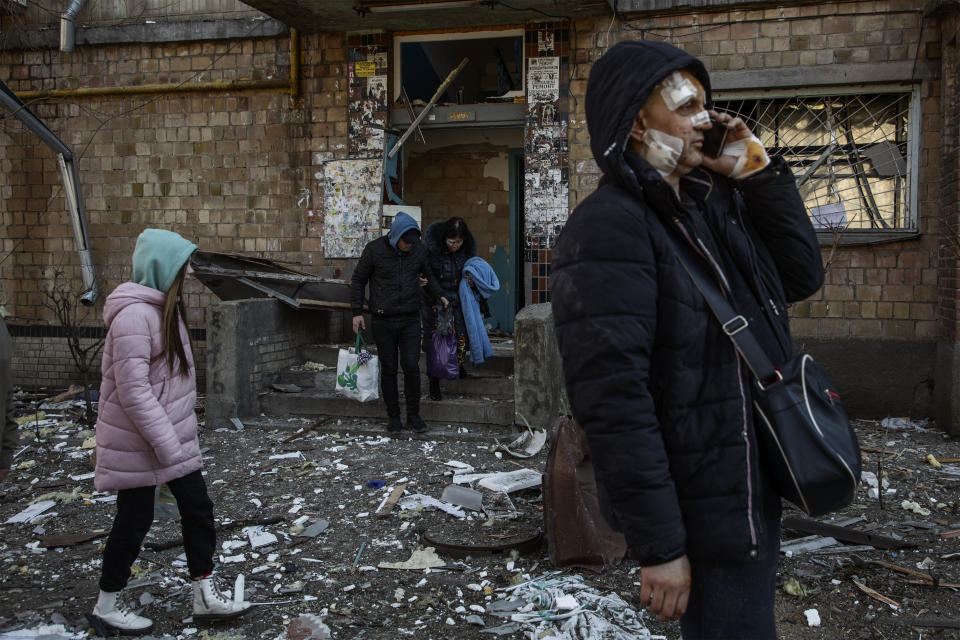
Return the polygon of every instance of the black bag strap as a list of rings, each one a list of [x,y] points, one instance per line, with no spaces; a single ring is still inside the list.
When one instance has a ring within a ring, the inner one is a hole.
[[[748,321],[732,307],[701,260],[687,242],[673,238],[673,231],[668,229],[667,236],[674,248],[679,262],[683,266],[721,324],[724,331],[730,338],[743,359],[756,377],[761,388],[782,379],[780,372],[771,361],[750,329]]]

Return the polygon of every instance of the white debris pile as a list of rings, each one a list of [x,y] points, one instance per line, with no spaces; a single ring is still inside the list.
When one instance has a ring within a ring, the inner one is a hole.
[[[516,604],[523,603],[512,612],[506,611],[512,622],[519,625],[517,630],[523,629],[530,640],[665,640],[665,636],[653,636],[642,621],[643,615],[614,593],[603,594],[585,583],[581,576],[551,571],[532,580],[503,589]],[[492,627],[485,632],[497,633]],[[495,610],[499,607],[488,607],[488,611]]]

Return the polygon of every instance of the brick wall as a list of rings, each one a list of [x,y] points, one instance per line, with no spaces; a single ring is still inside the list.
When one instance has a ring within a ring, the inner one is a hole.
[[[346,313],[341,312],[319,311],[298,312],[275,300],[269,299],[254,300],[223,302],[212,305],[208,310],[207,334],[208,338],[209,386],[206,413],[209,426],[222,424],[234,417],[256,416],[260,411],[259,394],[271,383],[278,381],[282,370],[300,360],[299,349],[304,346],[324,343],[336,338]]]
[[[628,23],[603,19],[576,21],[574,30],[570,128],[571,209],[593,191],[600,175],[591,155],[584,111],[584,97],[591,64],[611,45],[622,39],[643,38],[666,40],[701,58],[711,73],[805,67],[823,67],[825,74],[835,64],[910,63],[939,57],[937,28],[933,21],[925,21],[915,3],[899,0],[883,0],[875,2],[824,3],[766,9],[676,14],[665,16],[632,16]],[[882,245],[838,248],[828,269],[825,287],[807,302],[794,305],[792,326],[796,335],[827,338],[876,338],[934,340],[937,334],[937,236],[941,207],[939,157],[942,151],[939,117],[940,82],[927,80],[921,84],[922,136],[919,163],[919,238]],[[740,85],[741,90],[764,88]]]
[[[525,179],[524,184],[524,290],[527,303],[545,303],[550,301],[549,267],[556,238],[566,220],[572,194],[570,188],[569,120],[572,96],[571,77],[571,54],[573,50],[570,25],[566,23],[540,23],[526,25],[524,44],[529,83],[533,82],[530,70],[534,60],[556,58],[558,70],[556,98],[549,100],[531,99],[529,84],[528,91],[524,154]]]
[[[942,61],[941,65],[942,103],[938,114],[942,119],[942,144],[939,155],[940,173],[939,205],[942,217],[941,239],[938,249],[939,292],[938,321],[942,337],[950,344],[960,341],[960,320],[958,316],[957,299],[960,288],[958,284],[958,258],[960,254],[960,79],[960,59],[957,40],[960,33],[960,17],[955,9],[953,15],[942,17]]]
[[[72,384],[81,384],[82,378],[73,361],[67,339],[60,337],[21,335],[14,335],[13,342],[12,370],[14,377],[14,384],[29,387],[45,387],[51,389],[65,388]],[[206,379],[206,340],[193,338],[192,347],[196,368],[197,384],[199,389],[204,390]],[[94,389],[99,385],[101,367],[102,351],[92,361],[89,382]],[[94,343],[95,339],[82,339],[81,346],[86,349]]]
[[[201,91],[190,93],[30,100],[30,109],[78,155],[94,262],[99,269],[101,298],[92,317],[99,318],[103,298],[120,282],[130,278],[130,258],[137,234],[147,226],[175,230],[205,250],[242,252],[301,263],[321,276],[342,277],[344,262],[324,260],[321,246],[322,210],[315,166],[326,159],[347,156],[346,53],[343,35],[311,35],[302,39],[302,98],[294,100],[286,89],[263,91]],[[289,77],[290,41],[286,36],[183,43],[135,44],[78,47],[72,55],[53,50],[0,51],[0,77],[16,92],[105,86],[132,87],[148,84],[205,83]],[[5,135],[0,140],[0,247],[7,258],[0,265],[0,299],[16,324],[48,324],[51,320],[41,292],[55,270],[62,269],[66,278],[78,280],[78,263],[54,155],[17,120],[4,119]],[[205,308],[216,299],[198,282],[188,280],[185,290],[189,326],[202,328]]]
[[[405,173],[404,200],[407,204],[422,206],[423,229],[435,222],[458,216],[465,220],[477,243],[478,255],[489,262],[493,256],[490,247],[501,245],[509,252],[510,223],[509,198],[509,185],[505,175],[490,175],[490,165],[506,168],[509,148],[492,148],[484,144],[481,149],[472,150],[468,149],[452,150],[442,148],[411,156]]]

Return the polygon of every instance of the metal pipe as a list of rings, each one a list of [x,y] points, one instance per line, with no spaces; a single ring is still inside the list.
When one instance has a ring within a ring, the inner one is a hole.
[[[75,20],[78,14],[86,2],[86,0],[71,0],[71,2],[61,15],[60,50],[68,53],[74,51],[75,41]]]
[[[81,297],[81,302],[86,305],[92,305],[97,298],[96,274],[92,259],[86,225],[85,210],[75,156],[71,150],[10,91],[6,84],[0,81],[0,103],[10,109],[15,117],[55,152],[62,178],[65,197],[68,207],[81,267],[82,280],[86,290]]]
[[[290,75],[288,80],[277,78],[262,80],[240,80],[204,83],[186,83],[152,84],[122,87],[92,87],[73,89],[34,90],[16,92],[16,97],[22,100],[31,100],[53,98],[124,96],[134,95],[244,91],[287,91],[295,100],[301,96],[301,69],[300,36],[296,29],[290,28]],[[86,0],[74,0],[81,3]]]
[[[51,98],[123,96],[149,94],[198,93],[204,92],[257,90],[284,91],[290,91],[289,80],[281,78],[255,81],[245,80],[208,83],[151,84],[128,87],[106,87],[42,90],[17,92],[16,96],[23,100]]]
[[[300,71],[300,39],[298,31],[291,27],[289,40],[290,48],[290,84],[289,89],[292,100],[298,100],[301,94]]]
[[[57,153],[57,159],[64,186],[64,191],[81,267],[81,277],[86,290],[80,297],[81,303],[87,306],[92,305],[96,300],[98,293],[95,268],[93,264],[88,234],[86,226],[86,215],[76,162],[72,154]]]

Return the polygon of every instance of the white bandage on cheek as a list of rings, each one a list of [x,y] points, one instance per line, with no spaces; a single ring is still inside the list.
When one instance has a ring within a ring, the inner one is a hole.
[[[664,101],[669,110],[674,111],[678,108],[697,96],[697,89],[690,80],[682,75],[679,71],[675,71],[663,81],[663,86],[661,92]]]
[[[648,129],[644,134],[644,140],[642,155],[661,175],[665,177],[673,173],[683,150],[683,140],[658,130]]]
[[[697,113],[693,116],[691,116],[690,121],[692,126],[696,127],[705,125],[710,123],[710,117],[708,112],[704,110]]]
[[[741,179],[751,176],[765,168],[770,162],[764,147],[759,139],[752,135],[750,137],[726,143],[721,154],[738,158],[730,177],[736,179]]]

